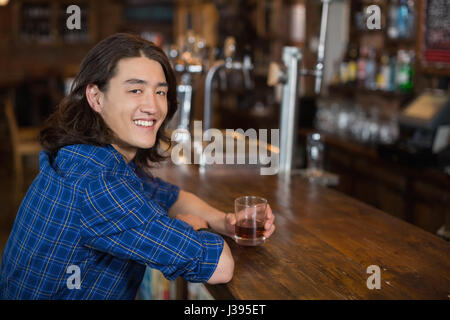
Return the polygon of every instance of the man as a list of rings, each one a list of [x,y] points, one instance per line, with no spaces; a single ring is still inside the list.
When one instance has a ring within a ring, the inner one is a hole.
[[[40,155],[40,172],[30,187],[20,207],[6,247],[3,253],[0,274],[0,297],[4,299],[133,299],[141,282],[146,266],[158,269],[170,280],[180,276],[192,282],[225,283],[233,277],[234,263],[228,244],[218,234],[196,229],[208,227],[223,235],[232,236],[236,220],[234,214],[227,214],[212,207],[194,195],[151,175],[148,170],[150,164],[165,159],[158,153],[160,141],[169,141],[163,134],[164,127],[177,109],[175,76],[163,51],[150,42],[129,34],[116,34],[102,41],[90,51],[82,62],[69,94],[50,117],[40,135],[40,141],[44,148]],[[274,232],[273,215],[269,207],[266,238]]]

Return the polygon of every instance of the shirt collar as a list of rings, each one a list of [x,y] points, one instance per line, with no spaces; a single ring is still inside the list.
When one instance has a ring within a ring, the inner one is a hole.
[[[87,166],[96,167],[100,170],[115,173],[127,175],[136,176],[135,172],[136,166],[133,160],[127,163],[122,155],[111,145],[97,146],[86,144],[76,144],[63,147],[59,150],[54,162],[57,165],[63,162],[75,162],[82,163]]]

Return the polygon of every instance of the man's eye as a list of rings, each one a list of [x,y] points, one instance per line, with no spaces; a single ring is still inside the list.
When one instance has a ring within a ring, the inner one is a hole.
[[[168,92],[162,91],[157,91],[157,94],[160,95],[165,96],[167,93]]]
[[[141,93],[142,93],[142,90],[140,89],[135,89],[128,91],[134,93],[136,94]]]

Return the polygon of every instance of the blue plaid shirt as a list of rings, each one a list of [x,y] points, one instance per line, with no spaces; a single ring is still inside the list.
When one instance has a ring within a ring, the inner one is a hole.
[[[73,145],[62,148],[54,159],[44,150],[40,155],[40,172],[30,187],[20,207],[11,233],[3,254],[0,275],[0,299],[134,299],[144,274],[146,266],[160,270],[168,280],[180,276],[192,282],[205,282],[210,278],[216,267],[223,247],[223,239],[218,235],[204,231],[198,232],[181,220],[170,218],[167,212],[178,196],[179,188],[158,178],[146,179],[136,176],[134,163],[127,164],[122,156],[112,146],[98,147],[90,145]]]

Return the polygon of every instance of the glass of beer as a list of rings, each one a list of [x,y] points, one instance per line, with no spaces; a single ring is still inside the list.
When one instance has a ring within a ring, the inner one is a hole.
[[[262,245],[265,241],[264,232],[264,226],[266,219],[267,200],[261,197],[255,196],[244,196],[235,199],[235,212],[237,221],[235,227],[235,242],[241,245],[252,246]]]

